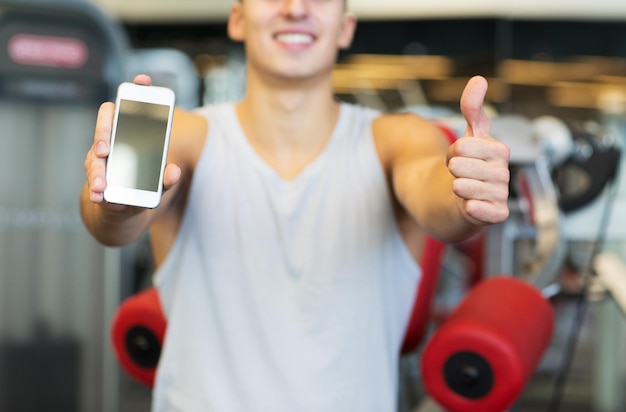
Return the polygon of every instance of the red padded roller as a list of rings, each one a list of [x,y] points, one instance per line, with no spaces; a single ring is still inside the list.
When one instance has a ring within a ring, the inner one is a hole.
[[[457,133],[449,126],[441,122],[435,122],[435,124],[440,130],[446,138],[450,144],[454,143],[459,137]]]
[[[483,279],[485,271],[485,258],[486,236],[486,232],[482,230],[470,238],[462,242],[455,244],[455,247],[466,256],[471,261],[471,265],[468,269],[468,286],[473,287]]]
[[[407,354],[413,352],[422,341],[430,316],[437,285],[446,244],[427,236],[425,240],[424,248],[420,265],[422,273],[410,319],[405,334],[403,344],[401,350],[401,354]]]
[[[125,300],[119,307],[113,319],[111,331],[113,347],[118,360],[122,366],[133,378],[150,387],[154,384],[154,377],[160,354],[166,327],[166,320],[162,310],[156,288],[150,288]]]
[[[482,281],[470,292],[444,324],[437,330],[424,349],[421,366],[425,388],[429,395],[450,412],[501,412],[507,410],[516,400],[534,371],[551,339],[554,326],[554,316],[552,307],[536,288],[522,280],[511,277],[498,276]]]
[[[405,355],[414,352],[422,341],[427,326],[430,320],[430,316],[439,276],[446,244],[426,235],[420,265],[422,272],[408,325],[405,334],[401,350],[401,354]],[[451,145],[458,137],[455,132],[449,127],[442,123],[435,123]]]

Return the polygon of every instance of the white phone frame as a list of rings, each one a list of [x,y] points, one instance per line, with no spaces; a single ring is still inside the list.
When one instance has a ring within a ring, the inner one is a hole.
[[[120,104],[120,100],[126,100],[156,104],[169,106],[169,110],[159,173],[159,182],[157,187],[157,191],[151,191],[111,185],[107,183],[104,193],[104,198],[106,202],[146,208],[156,208],[160,203],[162,195],[164,170],[166,165],[175,103],[175,94],[171,89],[159,86],[152,86],[138,85],[133,83],[125,82],[118,85],[115,107],[114,119],[111,134],[109,160],[114,156],[115,137],[116,138]],[[108,183],[109,168],[107,167],[106,174]]]

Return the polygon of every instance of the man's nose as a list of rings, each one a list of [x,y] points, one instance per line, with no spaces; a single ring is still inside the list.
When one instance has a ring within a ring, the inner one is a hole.
[[[283,15],[293,18],[298,19],[304,17],[308,14],[308,4],[309,0],[284,0],[283,7]]]

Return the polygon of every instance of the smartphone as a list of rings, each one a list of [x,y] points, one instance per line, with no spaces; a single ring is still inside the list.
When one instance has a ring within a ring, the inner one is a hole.
[[[118,87],[111,138],[111,147],[106,167],[106,177],[107,185],[103,195],[106,202],[149,208],[154,208],[158,206],[162,197],[163,176],[167,158],[175,101],[175,93],[167,87],[138,85],[125,82]]]

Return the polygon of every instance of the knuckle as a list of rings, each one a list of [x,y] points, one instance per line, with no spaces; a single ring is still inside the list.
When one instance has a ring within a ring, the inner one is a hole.
[[[496,176],[496,181],[500,183],[507,184],[510,180],[510,170],[507,168],[499,168],[494,174],[495,178]]]
[[[507,158],[510,157],[511,151],[510,147],[504,143],[501,143],[502,146],[505,154],[506,154]]]
[[[498,153],[502,159],[506,160],[508,162],[510,158],[511,152],[510,147],[505,144],[501,142],[498,142]]]
[[[458,196],[463,197],[464,188],[464,184],[462,179],[453,179],[452,186],[452,192]]]
[[[462,138],[457,140],[455,143],[455,149],[456,153],[461,154],[466,153],[469,147],[471,147],[474,142],[473,139]]]
[[[96,124],[95,131],[96,139],[101,139],[110,135],[111,131],[111,125],[106,123],[107,122],[99,122]]]
[[[456,176],[458,175],[459,160],[458,157],[451,157],[448,161],[448,168],[451,173]]]

